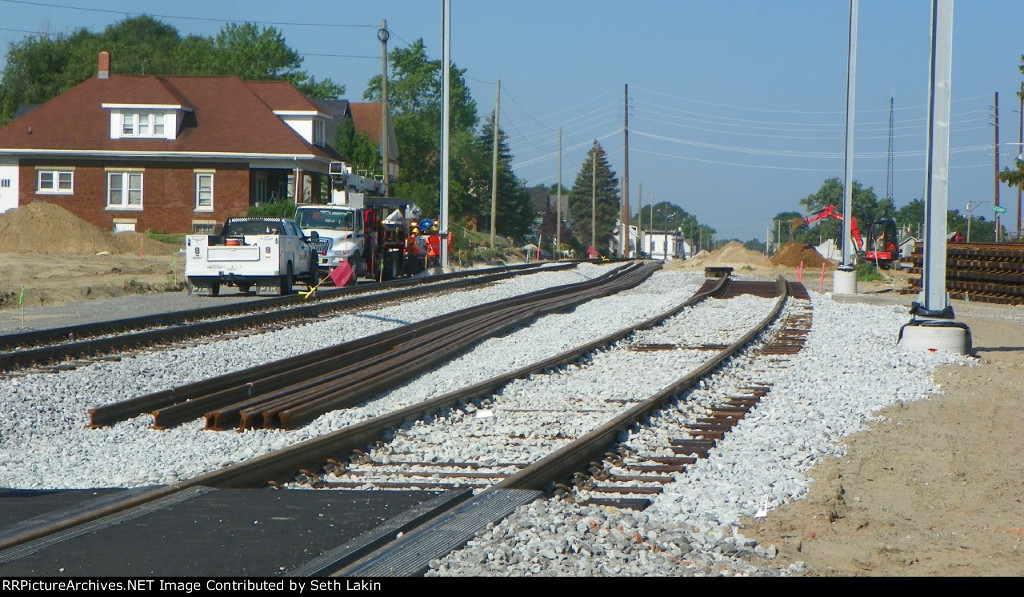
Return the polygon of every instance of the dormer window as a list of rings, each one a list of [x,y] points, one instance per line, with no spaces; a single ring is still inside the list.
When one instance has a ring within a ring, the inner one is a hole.
[[[141,139],[175,139],[177,132],[185,113],[190,110],[181,106],[169,105],[129,105],[103,104],[103,107],[110,110],[110,139],[134,138]]]
[[[165,131],[164,116],[153,112],[143,112],[126,112],[122,113],[122,137],[138,137],[151,138],[153,137],[162,138],[166,137]]]
[[[322,113],[306,111],[294,111],[276,110],[275,113],[296,132],[300,135],[309,143],[323,147],[327,146],[326,133],[326,123],[325,119],[330,117]]]

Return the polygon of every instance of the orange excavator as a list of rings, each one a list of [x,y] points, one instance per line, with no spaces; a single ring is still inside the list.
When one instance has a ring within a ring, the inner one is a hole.
[[[867,239],[862,236],[855,216],[851,216],[851,234],[856,253],[863,261],[874,263],[882,269],[886,269],[899,259],[899,249],[897,239],[897,229],[894,219],[883,219],[873,222],[869,228]],[[824,209],[810,216],[803,218],[798,217],[793,220],[791,226],[791,233],[802,227],[827,218],[833,218],[841,221],[845,219],[842,214],[836,212],[835,206],[830,205]]]

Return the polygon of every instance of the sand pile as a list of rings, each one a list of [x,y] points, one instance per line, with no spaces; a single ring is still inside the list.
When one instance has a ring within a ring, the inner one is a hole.
[[[84,221],[63,208],[38,200],[0,214],[0,253],[32,253],[54,255],[91,255],[104,252],[115,254],[139,254],[141,248],[143,255],[168,255],[177,252],[180,247],[151,240],[133,232],[114,233]]]
[[[761,252],[748,249],[741,243],[737,241],[733,241],[710,253],[702,250],[686,262],[691,266],[712,267],[741,267],[746,266],[757,267],[770,265]]]
[[[770,258],[772,265],[787,267],[798,267],[802,262],[805,268],[819,268],[824,264],[834,267],[837,263],[826,259],[811,246],[803,243],[795,242],[789,242],[782,246],[777,253]]]

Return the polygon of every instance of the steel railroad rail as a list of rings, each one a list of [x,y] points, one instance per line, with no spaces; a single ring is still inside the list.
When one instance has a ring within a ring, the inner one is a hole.
[[[276,486],[292,480],[304,470],[312,470],[335,458],[340,458],[377,440],[385,433],[405,421],[418,419],[456,406],[460,403],[488,396],[510,381],[572,363],[641,329],[649,328],[712,295],[721,296],[729,287],[729,278],[708,281],[695,295],[678,306],[639,325],[616,331],[587,344],[470,386],[303,442],[167,486],[131,490],[124,495],[102,500],[65,516],[32,524],[18,525],[5,534],[0,534],[0,560],[38,549],[67,536],[80,534],[91,525],[131,516],[133,512],[140,512],[195,495],[205,488],[231,489]],[[471,496],[465,492],[456,492],[440,501],[436,509],[428,509],[413,517],[406,517],[397,531],[409,530]],[[353,554],[365,553],[362,549],[356,549]]]
[[[418,576],[426,572],[429,562],[465,545],[477,532],[502,519],[518,507],[547,495],[570,492],[568,486],[608,470],[609,465],[601,463],[620,452],[615,447],[621,434],[637,427],[646,427],[653,413],[666,407],[671,401],[709,376],[760,336],[778,319],[789,297],[808,297],[802,285],[787,283],[780,278],[776,283],[780,295],[770,314],[740,338],[664,389],[571,443],[483,490],[447,511],[397,538],[374,535],[367,537],[360,556],[353,544],[326,554],[295,574],[366,577],[393,576]],[[761,350],[771,354],[791,354],[799,350],[810,323],[793,328],[803,317],[798,315],[794,320],[786,319],[780,334]],[[637,464],[635,470],[624,473],[618,480],[633,484],[625,493],[642,495],[659,491],[655,486],[668,481],[641,469],[648,464]],[[677,473],[715,444],[715,439],[698,437],[671,442],[690,456],[675,458],[673,464]],[[761,397],[757,396],[750,399],[732,399],[713,413],[726,419],[715,432],[721,434],[752,408]],[[762,293],[763,289],[733,283],[723,296],[744,292]],[[622,498],[614,500],[617,506],[624,507]],[[605,488],[615,493],[616,488],[609,488],[604,474]],[[762,397],[766,388],[758,388]]]
[[[786,298],[781,295],[772,313],[761,324],[671,387],[626,412],[607,425],[474,497],[469,490],[449,492],[437,505],[370,534],[349,545],[330,550],[301,569],[292,571],[292,575],[411,575],[422,573],[426,562],[439,549],[445,553],[464,544],[477,528],[510,512],[515,507],[544,495],[606,453],[617,434],[645,418],[651,411],[719,367],[727,359],[756,338],[778,314]],[[16,536],[0,537],[0,550],[36,542],[55,532],[73,532],[75,527],[128,508],[141,508],[155,500],[171,500],[175,494],[205,487],[260,487],[272,480],[282,482],[296,478],[296,471],[317,469],[324,463],[375,442],[391,427],[454,407],[463,402],[488,396],[510,381],[570,363],[635,332],[650,327],[709,296],[726,296],[743,290],[728,279],[709,281],[697,294],[683,304],[640,325],[608,335],[600,340],[479,384],[381,417],[171,486],[140,492],[117,504],[51,524],[46,528],[28,529]],[[372,553],[397,535],[405,532],[405,540],[376,554]],[[395,563],[408,557],[400,554],[411,548],[419,553],[412,564]],[[426,553],[421,543],[425,534],[433,537]],[[775,285],[783,292],[794,291],[780,279]]]
[[[575,267],[571,262],[540,268],[537,263],[455,272],[420,278],[409,278],[380,283],[317,291],[315,300],[308,302],[296,295],[258,299],[247,302],[52,329],[0,336],[0,347],[9,351],[0,354],[0,372],[49,363],[59,363],[68,359],[94,357],[146,346],[159,345],[238,330],[252,331],[271,325],[314,318],[335,312],[360,308],[368,305],[402,300],[430,293],[477,287],[518,275]]]
[[[478,341],[524,324],[546,313],[564,310],[590,300],[636,286],[652,274],[661,265],[654,262],[637,262],[614,268],[608,273],[586,282],[559,286],[435,317],[389,331],[253,368],[91,409],[89,422],[93,427],[107,425],[148,412],[154,416],[154,428],[165,428],[204,415],[208,429],[267,427],[291,428],[306,423],[325,412],[356,403],[386,388],[411,378],[430,367],[459,354]]]

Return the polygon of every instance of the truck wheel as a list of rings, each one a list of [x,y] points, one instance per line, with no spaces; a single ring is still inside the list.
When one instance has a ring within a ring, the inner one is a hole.
[[[311,288],[318,285],[319,281],[319,270],[318,259],[316,255],[312,255],[310,260],[308,279],[307,285]]]
[[[287,266],[287,269],[285,274],[281,276],[280,283],[280,295],[289,295],[292,293],[293,275],[293,268],[290,261]]]
[[[249,292],[251,288],[252,284],[238,284],[237,286],[240,292],[244,294]]]

